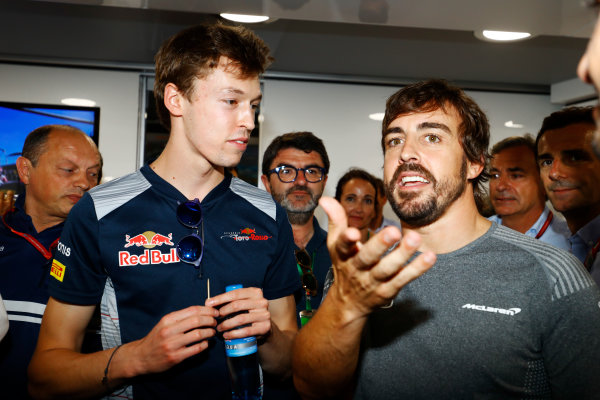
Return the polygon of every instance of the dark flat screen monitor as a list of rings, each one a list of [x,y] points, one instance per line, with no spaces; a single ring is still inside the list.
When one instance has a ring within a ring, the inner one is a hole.
[[[52,124],[70,125],[80,129],[87,134],[98,144],[100,108],[96,107],[86,107],[27,103],[5,102],[0,101],[0,168],[0,190],[15,190],[17,194],[23,191],[23,186],[19,180],[15,163],[21,153],[26,136],[32,131],[40,126]]]

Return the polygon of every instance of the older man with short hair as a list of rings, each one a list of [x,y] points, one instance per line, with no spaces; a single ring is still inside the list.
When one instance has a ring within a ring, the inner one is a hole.
[[[49,297],[47,288],[51,261],[57,249],[58,240],[63,230],[64,223],[71,209],[87,191],[97,185],[101,168],[101,157],[96,145],[90,137],[78,129],[67,125],[47,125],[35,129],[26,138],[21,156],[15,161],[19,177],[25,186],[25,192],[19,196],[13,209],[4,215],[0,224],[0,267],[2,274],[0,289],[8,314],[10,325],[7,336],[0,344],[0,372],[3,382],[2,394],[12,399],[29,398],[27,394],[27,367],[36,346],[42,317]]]
[[[546,195],[540,177],[535,155],[535,140],[529,135],[506,138],[494,145],[491,151],[489,188],[490,192],[490,199],[496,213],[487,219],[560,248],[569,250],[570,246],[567,240],[570,232],[564,219],[560,214],[556,214],[546,206]]]

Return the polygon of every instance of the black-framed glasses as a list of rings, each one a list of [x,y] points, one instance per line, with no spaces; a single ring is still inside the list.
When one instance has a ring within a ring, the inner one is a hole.
[[[298,168],[288,165],[282,165],[268,171],[268,174],[276,173],[280,181],[284,183],[291,183],[296,181],[299,172],[301,169],[304,173],[305,178],[307,182],[314,183],[320,182],[323,178],[325,174],[325,170],[323,167],[313,166],[304,167]]]
[[[313,272],[312,261],[311,257],[305,249],[297,250],[296,249],[295,254],[298,267],[300,268],[302,272],[301,279],[303,287],[308,295],[313,297],[317,295],[317,289],[318,285],[317,280]]]
[[[176,213],[178,221],[185,226],[189,228],[194,228],[195,232],[180,239],[176,246],[177,254],[181,261],[191,264],[198,268],[201,262],[203,254],[204,233],[203,226],[203,222],[201,206],[197,198],[192,201],[187,201],[178,205]],[[201,235],[198,235],[198,227],[201,226]]]

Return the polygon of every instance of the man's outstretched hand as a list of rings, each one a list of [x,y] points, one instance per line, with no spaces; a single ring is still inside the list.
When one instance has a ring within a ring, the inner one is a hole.
[[[404,286],[424,273],[435,264],[436,256],[431,252],[424,252],[408,263],[421,244],[421,238],[417,233],[409,231],[404,237],[396,227],[390,226],[383,229],[364,244],[360,242],[361,236],[359,230],[348,226],[345,212],[341,205],[333,198],[324,197],[319,201],[329,218],[327,242],[334,270],[334,282],[327,296],[333,295],[344,304],[344,311],[350,314],[345,316],[350,320],[367,316],[375,309],[389,304]],[[386,254],[396,242],[400,242],[395,249]]]

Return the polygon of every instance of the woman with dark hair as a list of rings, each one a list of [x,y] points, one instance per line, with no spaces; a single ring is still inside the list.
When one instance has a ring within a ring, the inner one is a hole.
[[[366,242],[371,235],[370,226],[376,215],[377,195],[377,185],[373,176],[367,172],[357,168],[353,168],[344,174],[337,183],[335,197],[342,206],[346,212],[348,220],[348,226],[356,228],[360,230],[362,237],[361,242]]]

